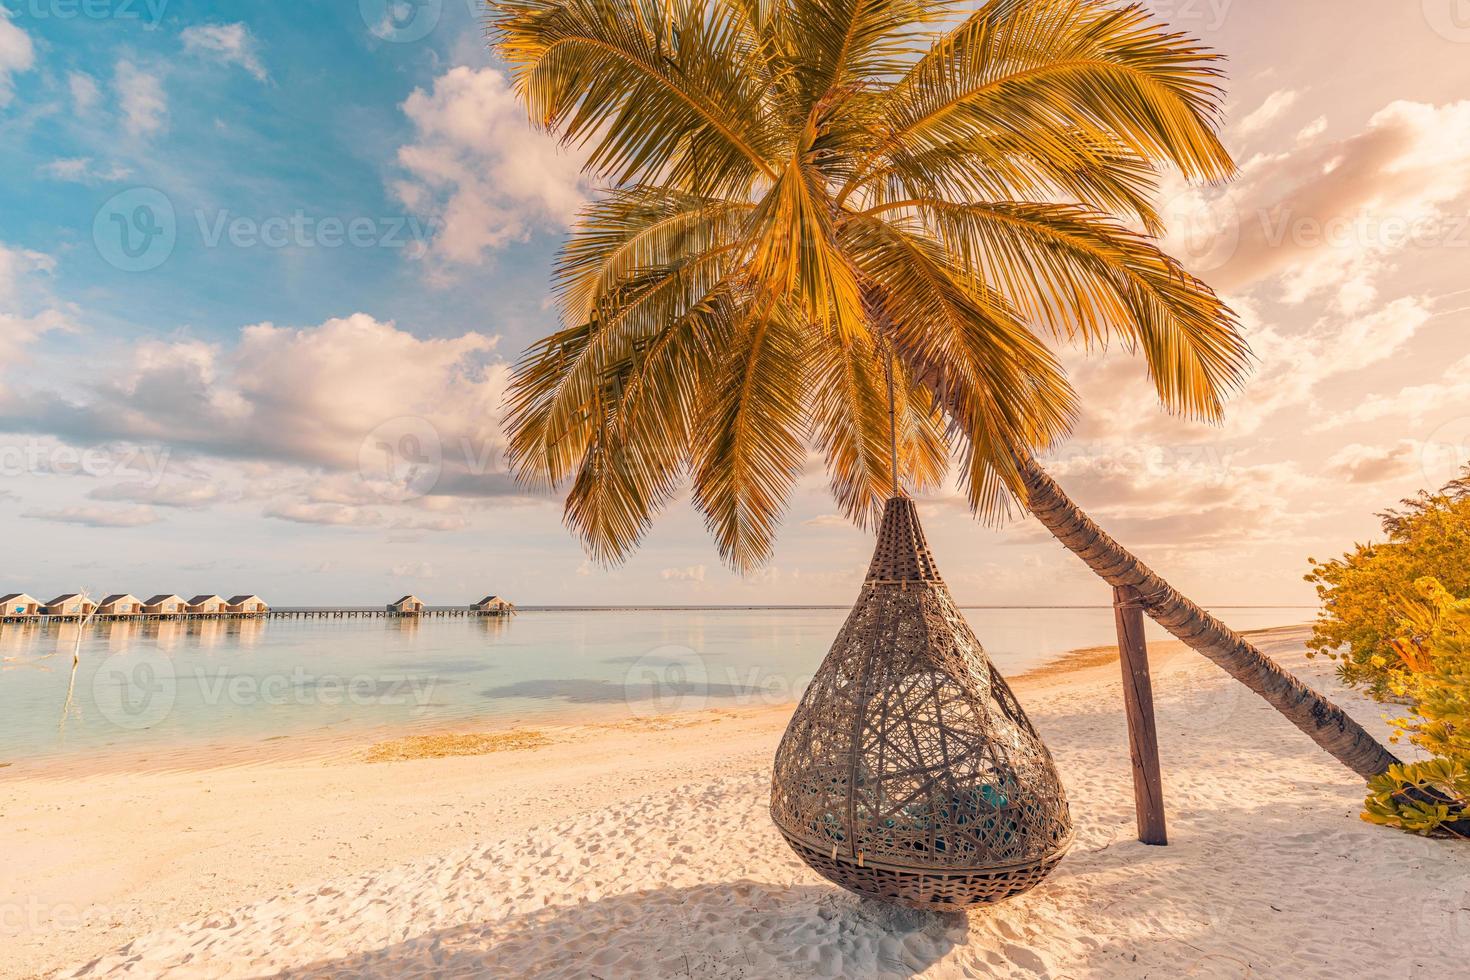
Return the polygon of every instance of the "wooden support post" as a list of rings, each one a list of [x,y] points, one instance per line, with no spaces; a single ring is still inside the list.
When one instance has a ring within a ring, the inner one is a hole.
[[[1141,597],[1132,587],[1115,587],[1114,592],[1114,607],[1123,678],[1123,686],[1129,734],[1139,841],[1151,845],[1167,845],[1167,838],[1158,747]]]

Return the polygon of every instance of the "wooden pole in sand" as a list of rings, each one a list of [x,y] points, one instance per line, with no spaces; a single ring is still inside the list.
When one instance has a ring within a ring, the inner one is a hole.
[[[1114,604],[1132,763],[1138,833],[1138,838],[1143,844],[1166,845],[1167,839],[1158,746],[1141,598],[1136,589],[1123,586],[1114,588]]]

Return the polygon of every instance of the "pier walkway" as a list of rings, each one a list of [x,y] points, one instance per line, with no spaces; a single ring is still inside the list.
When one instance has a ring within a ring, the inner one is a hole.
[[[280,607],[257,613],[233,613],[229,612],[150,614],[95,614],[90,617],[93,622],[277,619],[347,619],[368,618],[391,619],[458,618],[494,618],[514,615],[514,609],[484,610],[467,607],[445,606],[426,606],[419,611],[402,612],[381,607]],[[87,617],[78,615],[29,614],[0,616],[0,623],[26,623],[79,622]]]

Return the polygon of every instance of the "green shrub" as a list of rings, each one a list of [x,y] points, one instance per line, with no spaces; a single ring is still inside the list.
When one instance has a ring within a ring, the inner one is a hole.
[[[1401,509],[1381,513],[1386,542],[1359,545],[1341,558],[1319,563],[1314,558],[1307,581],[1314,583],[1323,605],[1308,645],[1313,654],[1322,654],[1337,660],[1338,671],[1346,684],[1365,687],[1379,700],[1391,696],[1395,675],[1403,668],[1392,642],[1406,632],[1404,599],[1413,595],[1416,581],[1428,575],[1454,595],[1470,595],[1470,471],[1465,476],[1436,493],[1425,492],[1402,502]]]

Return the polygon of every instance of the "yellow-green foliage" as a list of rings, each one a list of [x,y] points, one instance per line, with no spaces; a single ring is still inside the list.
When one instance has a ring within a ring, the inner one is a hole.
[[[1394,643],[1403,667],[1392,675],[1390,686],[1392,693],[1409,701],[1415,717],[1396,719],[1396,739],[1406,735],[1409,741],[1433,755],[1470,762],[1470,599],[1456,599],[1435,578],[1425,577],[1414,585],[1422,601],[1406,600],[1404,621],[1412,631]]]
[[[1470,599],[1457,599],[1431,576],[1414,582],[1414,596],[1404,596],[1398,605],[1403,632],[1392,643],[1397,665],[1387,676],[1388,691],[1411,704],[1411,713],[1395,721],[1394,741],[1407,740],[1435,757],[1428,761],[1392,767],[1388,772],[1371,780],[1363,819],[1423,834],[1434,833],[1453,819],[1463,819],[1462,809],[1470,803]],[[1426,791],[1432,791],[1437,798],[1430,800]]]
[[[1395,765],[1386,772],[1370,779],[1368,786],[1369,792],[1362,817],[1369,822],[1393,827],[1427,836],[1441,831],[1445,824],[1464,814],[1457,813],[1470,798],[1470,766],[1450,759],[1435,759],[1425,762]],[[1422,792],[1432,790],[1444,800],[1432,802],[1411,796],[1411,787]]]
[[[1402,508],[1381,515],[1388,540],[1382,543],[1359,545],[1340,559],[1319,563],[1310,558],[1313,568],[1306,580],[1315,584],[1323,605],[1309,648],[1338,660],[1338,670],[1346,683],[1365,687],[1380,700],[1391,695],[1395,676],[1403,667],[1392,642],[1406,632],[1404,597],[1413,595],[1416,580],[1429,575],[1455,595],[1470,595],[1470,480],[1462,479],[1435,493],[1423,492],[1417,497],[1402,502]]]

